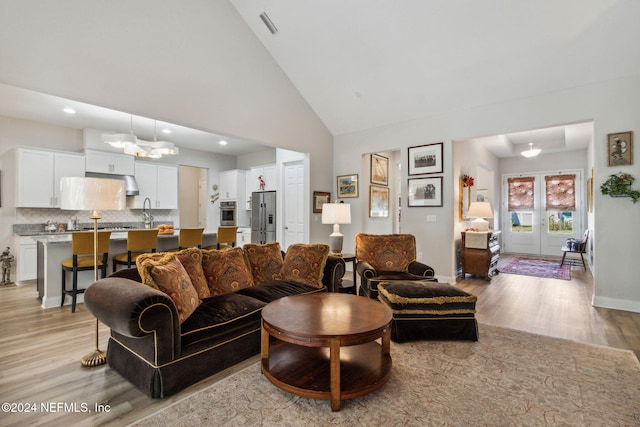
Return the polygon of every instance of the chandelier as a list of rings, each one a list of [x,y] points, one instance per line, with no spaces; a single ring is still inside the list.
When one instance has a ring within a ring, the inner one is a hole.
[[[139,139],[134,135],[132,130],[133,116],[131,116],[131,122],[130,133],[116,134],[102,134],[102,141],[116,148],[122,148],[125,154],[133,155],[137,157],[141,157],[158,159],[165,155],[171,155],[178,154],[179,150],[173,143],[166,141],[157,141],[156,136],[156,131],[157,123],[154,119],[154,137],[153,141],[147,141]]]

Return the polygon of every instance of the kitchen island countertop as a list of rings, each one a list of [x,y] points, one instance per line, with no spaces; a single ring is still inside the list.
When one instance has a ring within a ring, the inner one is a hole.
[[[38,272],[37,283],[38,297],[43,308],[59,307],[62,301],[61,280],[61,264],[64,259],[71,257],[71,232],[58,232],[47,234],[40,234],[31,237],[37,242],[37,254]],[[110,242],[107,275],[112,273],[112,255],[127,252],[127,230],[112,231]],[[178,229],[172,234],[159,234],[157,251],[161,252],[178,247]],[[78,288],[85,288],[93,282],[93,271],[78,271]],[[203,234],[203,247],[215,245],[216,241],[217,228],[213,230],[205,230]],[[83,302],[83,294],[78,294],[78,303]],[[67,281],[67,286],[71,285],[70,277]],[[67,297],[66,302],[70,304],[71,299]]]

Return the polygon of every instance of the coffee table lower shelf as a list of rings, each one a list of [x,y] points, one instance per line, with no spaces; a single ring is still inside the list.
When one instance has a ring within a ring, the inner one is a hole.
[[[268,380],[281,389],[303,397],[327,400],[331,400],[330,348],[326,347],[307,347],[276,340],[270,344],[268,359],[262,359],[262,372]],[[390,376],[392,363],[391,356],[382,354],[381,346],[376,340],[359,345],[340,347],[340,400],[355,398],[366,394],[378,389],[387,382]]]

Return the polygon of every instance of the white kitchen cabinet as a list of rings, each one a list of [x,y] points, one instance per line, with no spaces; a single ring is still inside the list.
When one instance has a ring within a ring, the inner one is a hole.
[[[151,201],[151,207],[155,209],[178,209],[178,167],[171,165],[164,165],[142,162],[135,162],[135,176],[139,191],[139,195],[135,197],[134,204],[134,208],[142,209],[144,201],[147,196]]]
[[[37,277],[37,246],[36,242],[32,237],[24,236],[16,237],[16,245],[18,248],[18,252],[16,256],[16,282],[20,282],[28,280],[35,280]]]
[[[59,192],[61,178],[66,176],[75,177],[83,177],[85,173],[85,156],[80,154],[20,148],[17,151],[17,207],[46,208],[59,207],[61,199]]]
[[[231,170],[225,171],[219,173],[220,184],[219,188],[220,192],[220,201],[229,200],[237,200],[240,204],[240,199],[244,200],[246,192],[246,171],[242,170]]]
[[[90,150],[85,150],[86,162],[86,171],[89,172],[122,175],[134,175],[135,171],[135,161],[134,157],[130,155]]]
[[[247,227],[240,227],[237,229],[236,242],[236,246],[241,247],[245,244],[247,243],[251,243],[251,229]]]
[[[249,172],[249,176],[247,179],[246,190],[247,188],[247,196],[250,196],[253,191],[275,191],[277,182],[276,165],[267,165],[255,167],[252,167]],[[260,177],[261,175],[265,185],[264,189],[260,188]]]

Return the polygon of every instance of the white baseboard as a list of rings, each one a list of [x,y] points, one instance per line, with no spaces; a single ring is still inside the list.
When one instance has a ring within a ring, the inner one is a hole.
[[[640,301],[620,299],[616,298],[602,297],[594,297],[592,305],[598,307],[640,313]]]

